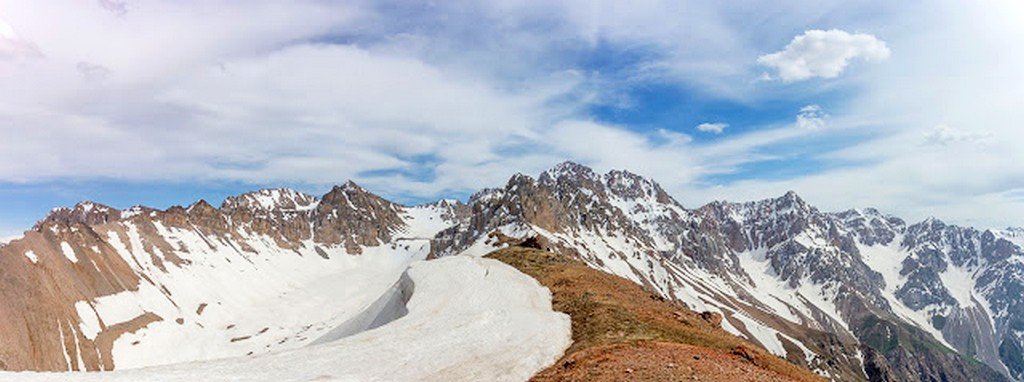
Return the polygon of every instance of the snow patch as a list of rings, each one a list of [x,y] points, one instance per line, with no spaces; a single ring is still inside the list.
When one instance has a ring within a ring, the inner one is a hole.
[[[801,323],[800,319],[784,301],[800,301],[794,297],[794,291],[786,286],[784,281],[777,276],[766,256],[767,249],[762,248],[737,255],[741,267],[754,284],[745,289],[759,301],[767,306],[774,314],[794,323]]]
[[[858,249],[861,255],[863,262],[873,270],[881,274],[885,282],[885,290],[892,294],[898,289],[901,283],[905,281],[904,277],[900,275],[903,261],[909,256],[908,252],[902,250],[899,245],[903,240],[902,235],[897,237],[888,245],[883,245],[879,244],[868,246],[862,244],[858,244]]]
[[[975,284],[975,281],[972,273],[959,267],[949,264],[944,272],[939,274],[941,280],[947,290],[956,300],[961,308],[965,308],[973,306],[972,296]]]
[[[454,225],[454,221],[445,218],[445,214],[450,211],[438,205],[423,205],[421,206],[409,207],[405,208],[403,217],[407,225],[404,232],[407,237],[411,238],[424,239],[428,240],[434,237],[437,233]]]
[[[66,242],[62,241],[60,245],[63,254],[69,261],[74,262],[78,262],[78,259],[72,247]]]
[[[83,335],[90,340],[94,340],[101,329],[99,318],[92,306],[87,301],[80,301],[75,304],[75,308],[81,322],[80,322],[79,327]]]
[[[27,257],[33,264],[37,264],[39,260],[37,256],[34,252],[34,251],[29,250],[24,253],[25,257]]]
[[[930,315],[924,310],[916,311],[908,307],[894,295],[896,291],[907,279],[899,274],[902,267],[902,262],[911,254],[901,249],[899,245],[903,240],[901,234],[888,245],[878,245],[868,246],[858,243],[858,249],[862,256],[862,260],[871,268],[882,275],[885,282],[885,288],[881,290],[881,294],[889,303],[893,313],[918,327],[949,348],[954,349],[944,338],[941,332],[935,328],[931,323]]]
[[[766,349],[773,354],[780,356],[785,357],[787,353],[778,337],[779,332],[755,320],[744,313],[738,311],[733,317],[737,319],[743,323],[747,331]]]

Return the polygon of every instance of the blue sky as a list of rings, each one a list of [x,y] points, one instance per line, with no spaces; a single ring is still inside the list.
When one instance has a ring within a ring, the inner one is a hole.
[[[318,194],[349,178],[382,195],[406,203],[469,195],[478,188],[501,185],[513,172],[535,174],[563,160],[574,160],[602,170],[627,169],[656,179],[686,206],[697,206],[712,200],[766,199],[792,189],[825,210],[872,206],[915,220],[930,216],[988,228],[1024,224],[1024,153],[1015,142],[1024,141],[1024,53],[1017,48],[1024,39],[1024,6],[1013,0],[906,2],[868,1],[719,2],[709,1],[580,1],[438,2],[372,1],[215,2],[120,0],[35,2],[0,0],[0,185],[0,237],[16,234],[53,209],[87,199],[119,207],[142,204],[161,208],[205,199],[215,204],[227,196],[263,187],[287,186]]]

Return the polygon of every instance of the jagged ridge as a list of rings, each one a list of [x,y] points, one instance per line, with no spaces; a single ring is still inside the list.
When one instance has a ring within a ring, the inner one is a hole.
[[[155,282],[138,276],[150,272],[117,259],[131,260],[110,245],[111,232],[126,243],[132,229],[157,239],[140,243],[161,273],[197,261],[174,242],[184,231],[202,238],[210,246],[227,245],[244,254],[256,255],[267,248],[329,259],[340,253],[354,254],[382,245],[424,251],[435,257],[463,254],[478,255],[528,238],[548,249],[575,256],[589,265],[650,287],[697,310],[722,314],[722,328],[757,343],[778,355],[833,379],[852,380],[986,379],[1021,378],[1024,371],[1024,307],[1018,296],[1024,291],[1024,265],[1019,230],[983,231],[949,225],[933,219],[911,225],[873,209],[828,213],[816,209],[792,191],[778,198],[746,203],[717,202],[687,210],[655,182],[624,170],[599,174],[582,165],[566,162],[534,177],[516,173],[504,187],[474,193],[468,204],[446,201],[411,208],[394,204],[350,182],[318,198],[282,189],[261,191],[230,198],[218,209],[204,202],[162,211],[140,207],[122,211],[90,203],[54,212],[24,238],[0,250],[17,255],[1,257],[15,269],[57,262],[75,264],[65,277],[101,280],[73,296],[73,301],[88,301]],[[43,362],[0,365],[9,368],[61,369],[72,364],[50,356]],[[65,310],[57,315],[70,324],[80,321],[79,314]],[[61,337],[82,337],[77,331],[60,329]],[[106,367],[104,362],[84,360],[85,366]],[[74,248],[61,256],[63,241]],[[99,247],[96,257],[83,248]],[[412,249],[410,240],[425,242]],[[7,282],[23,286],[24,279]],[[52,326],[39,331],[53,334]],[[29,257],[30,248],[42,248]]]

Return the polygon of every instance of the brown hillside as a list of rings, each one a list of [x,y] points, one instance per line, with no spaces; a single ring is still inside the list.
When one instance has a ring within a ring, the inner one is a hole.
[[[487,256],[502,261],[533,277],[552,291],[554,308],[571,316],[574,343],[557,363],[535,376],[533,381],[679,381],[690,380],[713,381],[821,381],[819,377],[722,330],[716,322],[722,318],[716,314],[698,314],[679,303],[666,300],[625,279],[590,268],[583,263],[565,256],[541,250],[519,247],[511,247],[493,252]]]

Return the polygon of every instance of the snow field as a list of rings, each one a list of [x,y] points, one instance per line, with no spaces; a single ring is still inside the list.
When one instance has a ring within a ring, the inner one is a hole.
[[[99,373],[0,373],[0,381],[244,381],[261,380],[284,381],[413,381],[523,381],[557,360],[572,342],[569,316],[551,310],[551,293],[530,277],[497,260],[455,256],[437,260],[417,262],[411,265],[406,273],[411,281],[413,292],[407,304],[408,314],[388,324],[331,342],[262,355]]]

